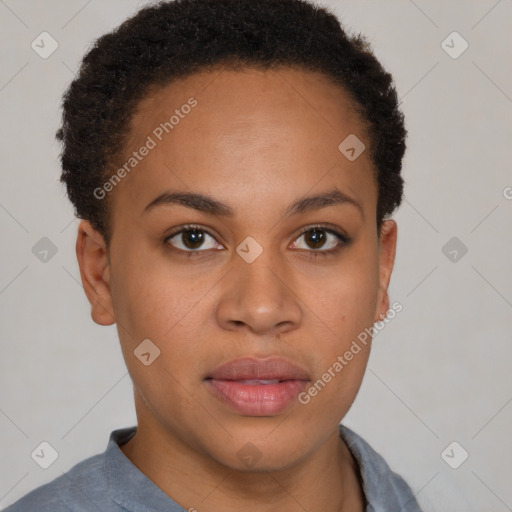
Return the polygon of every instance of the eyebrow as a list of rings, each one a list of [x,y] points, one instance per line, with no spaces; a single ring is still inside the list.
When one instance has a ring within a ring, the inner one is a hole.
[[[154,199],[144,208],[143,213],[148,212],[158,206],[176,204],[208,214],[225,217],[234,217],[235,212],[231,207],[224,203],[206,195],[198,193],[168,192],[163,193]],[[307,213],[306,212],[340,204],[346,204],[354,206],[364,218],[364,212],[361,205],[354,199],[334,187],[332,190],[312,195],[301,197],[288,207],[284,214],[284,217]]]

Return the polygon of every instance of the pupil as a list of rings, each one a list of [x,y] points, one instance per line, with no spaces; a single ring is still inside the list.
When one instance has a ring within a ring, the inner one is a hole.
[[[326,236],[324,232],[321,230],[312,229],[314,230],[309,231],[309,233],[307,236],[308,241],[312,242],[312,246],[315,248],[321,247],[324,244]]]
[[[204,234],[201,230],[193,229],[187,231],[183,233],[183,240],[185,245],[189,248],[195,248],[199,247],[202,243],[204,239]]]
[[[200,247],[204,239],[204,234],[201,230],[194,229],[186,231],[183,235],[183,240],[185,244],[188,248],[195,248]],[[308,242],[313,248],[317,248],[321,247],[324,243],[326,238],[325,233],[321,230],[317,230],[315,229],[308,232],[307,237]]]

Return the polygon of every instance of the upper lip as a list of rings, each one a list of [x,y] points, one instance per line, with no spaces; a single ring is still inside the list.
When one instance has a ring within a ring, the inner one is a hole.
[[[247,357],[232,360],[218,367],[206,377],[207,379],[226,380],[277,380],[310,380],[308,373],[302,368],[283,358],[277,357],[273,357],[262,359]]]

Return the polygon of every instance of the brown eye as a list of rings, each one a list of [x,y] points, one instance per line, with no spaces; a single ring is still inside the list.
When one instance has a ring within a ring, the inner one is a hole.
[[[327,238],[324,230],[313,229],[305,233],[305,239],[307,244],[311,247],[315,249],[319,249],[324,245]]]
[[[294,241],[294,248],[299,249],[312,250],[315,252],[327,253],[335,251],[341,246],[347,243],[348,239],[340,233],[319,226],[309,228],[300,235],[297,240],[304,239],[304,243],[302,244]]]
[[[178,250],[186,252],[203,252],[209,249],[221,247],[211,235],[201,228],[192,226],[184,228],[165,239],[165,242],[168,243]]]
[[[192,249],[196,249],[200,247],[203,243],[205,238],[204,232],[202,230],[192,229],[194,230],[189,230],[181,232],[181,241],[187,248]]]

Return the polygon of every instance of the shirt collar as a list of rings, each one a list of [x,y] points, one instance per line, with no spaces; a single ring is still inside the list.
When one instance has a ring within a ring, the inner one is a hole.
[[[119,447],[126,443],[136,434],[137,426],[112,431],[105,454],[105,466],[111,497],[115,502],[130,512],[160,512],[164,510],[171,512],[182,512],[182,508],[177,506],[173,500],[168,496],[130,461]]]
[[[345,442],[348,448],[357,464],[359,471],[361,485],[366,502],[366,507],[365,512],[375,512],[375,501],[381,491],[380,486],[381,482],[376,479],[369,476],[370,475],[374,476],[380,473],[380,468],[374,459],[362,448],[362,440],[359,435],[349,428],[344,425],[340,424],[338,428],[340,436]]]

